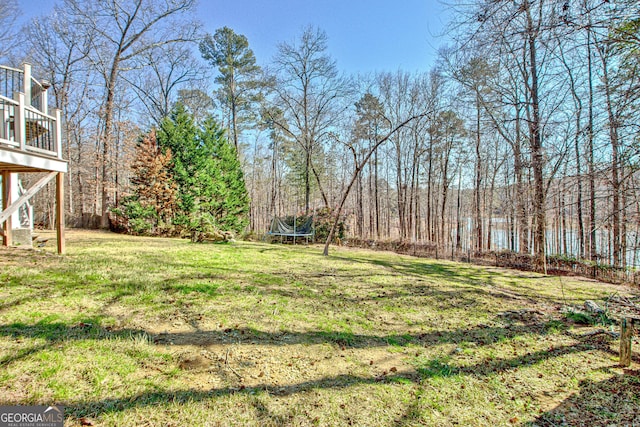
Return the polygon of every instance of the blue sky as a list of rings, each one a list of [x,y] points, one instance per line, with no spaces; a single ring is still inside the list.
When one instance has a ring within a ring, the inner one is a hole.
[[[437,48],[443,41],[435,36],[442,33],[446,18],[443,5],[436,0],[264,0],[203,0],[200,5],[200,18],[209,32],[225,25],[246,36],[260,63],[268,62],[275,53],[277,42],[293,41],[301,32],[304,27],[310,24],[325,30],[329,38],[329,53],[337,60],[339,69],[350,72],[394,71],[400,68],[408,71],[427,70],[433,63]]]
[[[426,71],[433,65],[438,47],[446,41],[441,36],[448,18],[445,7],[437,0],[210,0],[199,0],[197,18],[203,22],[206,31],[212,33],[218,28],[226,26],[247,37],[260,65],[266,65],[275,53],[277,44],[284,41],[293,41],[307,25],[316,26],[326,31],[329,38],[329,52],[337,61],[338,68],[349,73],[404,70],[409,71]],[[45,14],[51,10],[54,0],[18,0],[25,18]]]

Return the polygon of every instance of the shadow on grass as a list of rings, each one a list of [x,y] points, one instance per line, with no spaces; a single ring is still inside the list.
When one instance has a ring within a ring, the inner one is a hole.
[[[288,396],[314,390],[339,390],[360,385],[403,383],[419,384],[435,377],[467,376],[484,377],[509,370],[533,365],[552,357],[592,350],[595,346],[591,343],[580,343],[575,345],[561,347],[551,351],[541,351],[510,359],[490,360],[462,368],[446,366],[441,362],[437,364],[431,363],[432,370],[425,370],[418,368],[416,372],[379,376],[339,375],[287,385],[277,385],[265,383],[250,387],[239,385],[234,387],[216,388],[205,391],[193,389],[150,391],[131,396],[111,399],[104,399],[65,404],[66,410],[75,417],[98,417],[102,414],[125,411],[131,409],[169,403],[176,404],[184,404],[210,400],[235,394],[258,395],[262,392],[278,396]],[[622,387],[617,388],[612,385],[610,389],[619,394],[623,392],[622,401],[616,404],[622,406],[637,405],[637,392],[640,381],[625,379],[624,384],[633,384],[634,388],[624,392]],[[413,420],[419,419],[420,413],[417,402],[409,403],[406,410],[400,419],[396,421],[396,425],[411,425]],[[588,407],[591,397],[588,393],[583,399],[582,394],[567,403],[567,408],[577,402]],[[562,406],[541,416],[541,420],[557,418],[563,411]],[[268,417],[272,415],[267,411],[259,416]],[[618,384],[615,379],[611,384]],[[537,424],[527,424],[532,427]],[[550,426],[555,424],[540,424]]]
[[[482,267],[468,265],[457,263],[446,263],[422,260],[420,259],[394,259],[390,261],[373,258],[372,259],[357,257],[353,257],[343,258],[338,256],[337,258],[342,260],[376,265],[403,275],[412,276],[418,278],[441,278],[449,282],[473,286],[493,284],[493,278],[501,276],[499,273]]]
[[[155,344],[194,345],[244,343],[250,345],[287,345],[299,343],[334,343],[355,348],[414,344],[425,346],[441,343],[474,343],[478,345],[487,345],[502,339],[530,333],[545,334],[547,323],[512,325],[508,328],[480,327],[450,331],[435,331],[423,334],[398,336],[352,335],[323,331],[271,333],[248,328],[163,334],[151,336],[145,331],[128,329],[112,330],[100,326],[100,317],[83,319],[72,325],[56,322],[42,321],[32,325],[17,323],[0,326],[0,336],[19,338],[46,339],[45,343],[23,350],[0,362],[1,367],[55,344],[72,340],[129,339],[147,335]],[[286,396],[317,389],[338,390],[354,386],[381,383],[408,383],[419,384],[432,378],[460,376],[486,377],[499,373],[534,365],[543,361],[570,354],[597,350],[612,353],[609,340],[604,337],[588,337],[573,344],[519,355],[512,358],[484,360],[470,366],[458,366],[446,358],[414,360],[415,372],[380,376],[337,375],[283,386],[265,383],[246,388],[241,385],[234,387],[216,388],[206,391],[192,389],[176,390],[155,390],[121,398],[109,398],[65,404],[68,413],[76,417],[98,417],[104,414],[166,403],[189,403],[209,400],[238,393],[252,395],[263,393]],[[605,417],[607,413],[615,414],[614,409],[621,405],[637,408],[640,378],[628,376],[601,383],[584,383],[580,394],[571,398],[557,408],[542,415],[538,425],[554,425],[555,420],[574,415],[571,408],[582,405],[588,410],[597,411],[598,416]],[[419,408],[410,402],[404,415],[397,425],[407,425],[419,417]],[[282,421],[281,416],[256,407],[260,419]],[[600,395],[608,399],[597,408],[591,402]],[[621,396],[621,402],[613,402],[606,394]],[[259,399],[253,399],[253,404],[260,405]],[[640,362],[636,354],[633,361]],[[616,420],[629,421],[625,417]]]
[[[19,338],[43,339],[50,343],[55,343],[72,340],[95,340],[119,338],[128,339],[133,337],[144,336],[156,344],[170,344],[178,346],[198,346],[219,344],[278,345],[312,344],[333,343],[355,349],[391,346],[401,347],[413,345],[424,346],[451,343],[455,344],[472,343],[480,346],[489,345],[505,339],[509,339],[526,334],[545,334],[550,323],[513,324],[503,327],[493,327],[481,325],[466,329],[438,330],[417,334],[366,335],[342,331],[318,331],[298,332],[294,331],[268,332],[253,328],[222,328],[215,330],[197,330],[190,332],[177,332],[154,334],[143,329],[113,329],[100,326],[101,317],[92,317],[80,320],[71,325],[61,322],[54,322],[43,320],[34,324],[16,323],[0,325],[0,336]]]
[[[382,377],[368,377],[352,375],[339,375],[288,385],[274,385],[265,383],[250,387],[245,387],[241,385],[234,387],[216,388],[206,391],[191,389],[180,390],[150,391],[127,397],[83,402],[65,405],[65,413],[74,415],[76,417],[95,417],[105,413],[125,411],[131,409],[169,403],[176,404],[192,403],[236,394],[249,395],[258,395],[263,392],[278,396],[288,396],[313,390],[323,389],[328,390],[339,390],[358,385],[364,385],[382,383],[404,382],[408,381],[415,382],[419,381],[419,377],[408,375],[397,375]]]
[[[55,344],[75,340],[128,339],[138,336],[148,336],[155,344],[191,345],[195,346],[217,344],[278,345],[329,343],[353,348],[472,343],[482,346],[523,335],[547,333],[548,324],[538,321],[501,327],[474,326],[452,330],[435,330],[420,334],[376,335],[355,334],[343,331],[269,332],[251,328],[231,328],[215,330],[196,330],[192,332],[160,334],[153,336],[143,329],[112,329],[101,327],[102,317],[87,317],[72,324],[55,321],[42,321],[34,324],[16,323],[0,325],[0,337],[43,339],[30,348],[23,348],[0,360],[0,368],[30,356]],[[367,385],[382,382],[406,382],[419,383],[430,378],[458,376],[488,376],[498,373],[532,365],[551,358],[595,349],[610,351],[609,346],[588,341],[580,341],[575,344],[503,359],[488,359],[471,366],[458,366],[445,360],[426,359],[419,364],[414,375],[376,377],[341,375],[284,386],[264,384],[249,388],[229,387],[202,391],[193,389],[177,390],[154,390],[123,398],[100,398],[67,405],[68,411],[76,416],[91,416],[169,402],[182,403],[207,400],[236,393],[257,394],[264,392],[285,396],[316,389],[338,390],[361,384]],[[345,258],[349,262],[356,261],[376,264],[402,275],[425,279],[441,279],[465,285],[458,291],[443,291],[423,283],[402,285],[392,290],[373,295],[368,299],[387,299],[411,296],[432,296],[442,300],[444,304],[472,304],[472,295],[489,294],[496,297],[495,292],[487,292],[486,287],[493,286],[492,277],[499,274],[470,267],[458,267],[444,263],[427,263],[423,261],[391,262]],[[149,287],[166,291],[173,289],[177,292],[213,292],[207,286],[182,282],[190,280],[216,280],[221,278],[219,268],[207,266],[212,271],[188,274],[151,283]],[[614,378],[611,383],[585,383],[581,393],[540,417],[541,422],[558,418],[571,411],[572,405],[584,405],[588,411],[588,399],[600,390],[619,391]],[[113,300],[139,292],[142,283],[117,284]],[[409,406],[405,420],[400,420],[398,425],[411,424],[412,417],[419,417],[419,406]],[[279,424],[282,419],[259,408],[260,401],[255,400],[256,410]],[[625,395],[624,403],[638,408],[637,393],[634,400]],[[289,297],[308,298],[308,295],[294,291]],[[359,303],[361,298],[340,296],[350,302]],[[185,288],[170,286],[171,282],[177,282]],[[512,299],[511,295],[505,294],[497,297]],[[228,272],[240,271],[230,268]],[[187,267],[196,268],[196,264]]]
[[[627,369],[623,375],[616,375],[604,381],[583,380],[580,384],[580,391],[566,399],[556,407],[540,415],[535,421],[523,424],[527,427],[583,426],[640,426],[640,371]]]
[[[345,262],[350,261],[378,266],[401,276],[415,277],[419,283],[424,280],[441,281],[465,286],[460,292],[470,293],[510,300],[537,302],[544,301],[550,303],[582,302],[592,294],[559,297],[546,296],[536,292],[534,300],[530,294],[538,285],[516,281],[520,279],[525,279],[529,281],[533,279],[548,280],[552,277],[542,275],[520,276],[514,276],[512,281],[499,281],[495,279],[505,279],[505,275],[500,271],[481,266],[450,262],[426,261],[422,259],[409,258],[386,260],[353,256],[349,258],[334,254],[335,258]]]
[[[259,269],[246,270],[246,266],[224,266],[217,262],[203,265],[202,261],[186,259],[168,260],[166,256],[151,252],[140,254],[141,265],[162,266],[161,274],[148,280],[128,277],[123,280],[116,274],[112,277],[110,273],[80,274],[66,265],[52,267],[53,280],[63,295],[91,291],[96,295],[104,294],[116,299],[159,292],[170,298],[172,293],[185,294],[192,292],[214,297],[230,291],[229,281],[246,282],[253,286],[234,286],[233,292],[243,292],[258,295],[274,295],[301,300],[311,298],[314,302],[319,301],[324,304],[349,303],[357,304],[367,301],[395,300],[413,297],[421,298],[420,304],[432,304],[439,309],[468,307],[481,304],[476,297],[481,296],[525,303],[528,299],[508,290],[494,285],[493,277],[500,273],[463,265],[427,262],[423,260],[405,259],[394,259],[390,261],[352,256],[333,255],[335,261],[349,263],[354,262],[377,266],[375,275],[384,275],[386,270],[401,277],[409,277],[418,279],[409,284],[406,280],[386,286],[368,282],[368,272],[352,275],[348,272],[335,273],[341,279],[352,279],[367,288],[357,290],[361,293],[350,295],[339,291],[339,282],[323,281],[324,273],[302,271],[293,275],[286,269],[263,274]],[[445,290],[436,285],[430,285],[424,281],[439,280],[465,285],[455,290]],[[16,285],[30,287],[33,280],[27,276],[18,278]],[[250,253],[256,249],[252,246],[231,247],[235,252]],[[320,255],[310,250],[305,256]],[[290,286],[295,281],[300,281],[300,286]],[[314,294],[315,287],[323,291]]]
[[[130,339],[141,336],[147,336],[145,331],[129,329],[111,330],[100,326],[101,317],[92,317],[79,320],[72,325],[60,322],[44,320],[31,325],[19,322],[0,326],[0,336],[11,337],[17,340],[26,338],[47,341],[19,350],[13,354],[0,358],[0,367],[3,367],[49,348],[53,345],[72,340],[81,340],[124,339]]]
[[[25,297],[21,297],[11,301],[0,303],[0,312],[7,310],[14,307],[17,307],[33,299],[34,298]]]

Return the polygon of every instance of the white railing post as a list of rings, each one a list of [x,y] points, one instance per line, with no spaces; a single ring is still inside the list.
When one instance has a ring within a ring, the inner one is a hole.
[[[15,142],[18,143],[21,150],[26,150],[26,137],[25,114],[25,94],[21,92],[15,93],[15,100],[19,103],[14,109],[15,113],[14,116],[14,124]]]
[[[40,94],[41,111],[46,115],[48,115],[48,90],[43,88]]]
[[[57,157],[62,160],[62,135],[61,110],[56,108],[55,111],[55,129],[53,133],[54,134]]]
[[[31,75],[32,77],[31,70],[31,64],[25,62],[23,65],[24,72],[23,79],[23,92],[28,103],[28,105],[31,105],[31,86],[32,82]]]
[[[10,113],[11,105],[3,102],[2,107],[2,115],[0,118],[2,121],[0,132],[0,138],[7,139],[5,140],[10,140],[10,119],[11,115]]]

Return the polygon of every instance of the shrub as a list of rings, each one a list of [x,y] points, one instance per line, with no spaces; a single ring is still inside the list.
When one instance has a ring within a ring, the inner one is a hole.
[[[210,214],[206,212],[201,213],[196,213],[190,216],[188,226],[184,229],[183,237],[189,237],[192,242],[229,242],[233,240],[233,234],[228,231],[221,231],[215,224],[215,218]]]
[[[315,241],[325,242],[327,238],[334,220],[333,211],[328,208],[320,208],[315,210],[314,214]],[[334,243],[336,239],[344,239],[346,232],[345,216],[342,214],[338,222],[334,237]],[[296,220],[301,221],[307,220],[304,216]]]
[[[594,326],[598,325],[601,326],[608,326],[614,323],[613,322],[612,319],[608,316],[606,312],[592,314],[579,311],[569,311],[564,313],[564,317],[569,320],[577,324],[587,325]]]
[[[133,196],[124,199],[123,203],[117,207],[111,209],[111,227],[113,231],[127,233],[137,235],[144,235],[155,234],[154,230],[158,221],[157,214],[153,207],[145,207]]]

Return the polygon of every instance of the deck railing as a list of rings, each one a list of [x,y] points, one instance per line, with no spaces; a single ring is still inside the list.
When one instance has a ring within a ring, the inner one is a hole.
[[[57,158],[62,159],[61,140],[61,129],[60,110],[54,110],[53,115],[49,115],[47,91],[48,86],[31,77],[31,67],[28,63],[24,65],[22,70],[0,66],[0,148],[4,145],[12,148]]]
[[[15,139],[15,132],[14,121],[17,102],[0,95],[0,120],[2,120],[0,128],[0,143],[13,146],[19,146],[19,143]]]
[[[3,66],[0,65],[0,96],[12,99],[15,93],[19,92],[24,90],[24,71],[22,70],[12,68]]]

